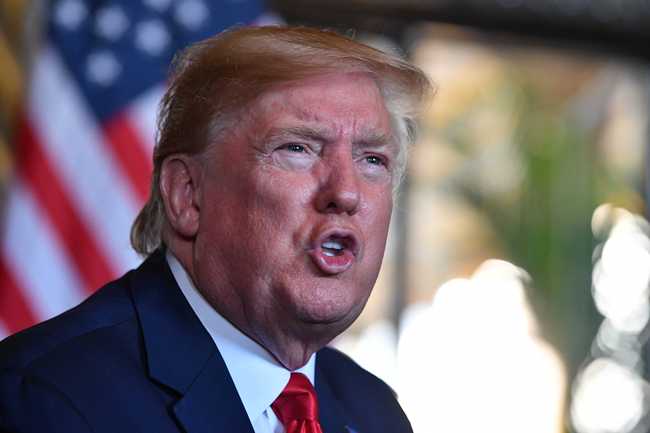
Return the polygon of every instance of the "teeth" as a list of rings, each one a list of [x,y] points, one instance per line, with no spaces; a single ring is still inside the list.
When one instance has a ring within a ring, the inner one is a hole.
[[[322,247],[328,249],[337,250],[339,251],[344,249],[344,247],[341,243],[334,241],[327,241],[322,244]]]

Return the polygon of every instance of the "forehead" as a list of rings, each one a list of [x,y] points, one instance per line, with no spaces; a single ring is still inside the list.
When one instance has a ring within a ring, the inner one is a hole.
[[[259,127],[275,127],[290,126],[296,123],[307,124],[332,134],[348,134],[363,135],[380,133],[386,135],[391,134],[391,126],[390,117],[385,107],[383,98],[375,82],[369,74],[355,72],[326,74],[276,86],[261,95],[253,105],[250,114]]]

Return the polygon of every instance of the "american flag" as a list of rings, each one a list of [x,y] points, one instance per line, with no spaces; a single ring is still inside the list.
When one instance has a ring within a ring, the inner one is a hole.
[[[157,104],[164,91],[164,82],[172,56],[179,48],[233,25],[266,20],[260,0],[53,0],[47,3],[44,38],[32,68],[28,92],[17,131],[15,172],[5,209],[0,251],[0,338],[61,312],[79,302],[95,289],[142,261],[129,246],[130,225],[148,195]]]

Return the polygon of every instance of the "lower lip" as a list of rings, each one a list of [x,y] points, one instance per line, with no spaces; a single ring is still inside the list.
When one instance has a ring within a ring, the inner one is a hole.
[[[310,251],[310,255],[316,266],[325,273],[332,275],[342,273],[351,267],[354,262],[355,258],[354,254],[348,250],[344,250],[341,254],[333,256],[328,255],[320,248]]]

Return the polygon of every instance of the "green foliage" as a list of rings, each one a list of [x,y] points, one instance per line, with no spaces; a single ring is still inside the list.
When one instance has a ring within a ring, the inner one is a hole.
[[[561,101],[554,104],[546,101],[520,76],[505,80],[487,94],[485,100],[494,105],[483,109],[499,110],[514,117],[513,130],[509,138],[511,147],[516,150],[515,157],[510,163],[518,165],[522,178],[511,190],[495,193],[482,189],[481,180],[486,176],[477,176],[477,170],[466,170],[465,175],[455,178],[454,188],[487,217],[506,255],[506,259],[527,270],[534,281],[529,296],[541,322],[543,334],[562,352],[572,377],[585,358],[600,320],[593,305],[591,294],[592,251],[595,245],[591,231],[591,215],[599,202],[597,186],[603,183],[591,137],[570,119]],[[445,128],[444,134],[469,161],[475,160],[482,143],[470,143],[475,137],[467,130],[476,111],[482,109],[480,103]],[[487,165],[483,170],[492,171],[490,176],[500,176],[500,168]]]

